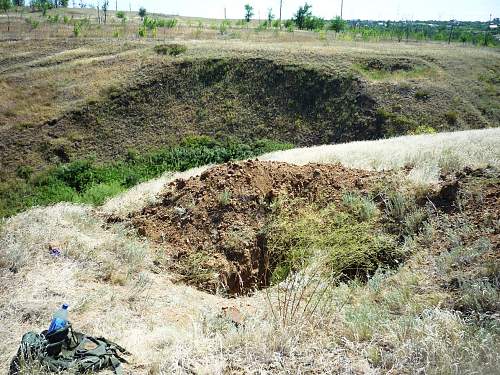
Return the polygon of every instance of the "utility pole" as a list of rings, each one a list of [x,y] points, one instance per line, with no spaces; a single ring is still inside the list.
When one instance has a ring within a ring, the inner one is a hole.
[[[115,3],[116,7],[115,8],[116,13],[118,10],[118,0],[116,0]]]
[[[280,4],[279,17],[279,22],[280,26],[279,24],[280,29],[282,29],[282,0],[280,0]]]
[[[341,0],[341,7],[340,18],[343,19],[343,2],[345,1]]]
[[[224,18],[226,21],[227,18],[226,7],[224,7]]]

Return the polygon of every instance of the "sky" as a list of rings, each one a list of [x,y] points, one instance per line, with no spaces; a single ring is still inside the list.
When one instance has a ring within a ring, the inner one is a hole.
[[[452,19],[465,20],[488,20],[491,13],[493,18],[500,17],[500,0],[344,0],[344,8],[343,15],[344,19],[397,20],[403,19],[414,20],[448,20]],[[122,10],[136,10],[143,5],[148,11],[187,16],[213,18],[224,18],[224,7],[230,19],[243,18],[244,10],[244,5],[248,3],[254,7],[255,18],[266,18],[268,8],[272,8],[274,14],[278,15],[280,0],[110,0],[111,9],[115,9],[115,2],[118,1],[118,8]],[[308,0],[314,15],[330,19],[340,14],[341,0]],[[304,4],[305,0],[283,0],[283,19],[291,18],[298,8]],[[94,4],[99,0],[86,0],[90,4]]]

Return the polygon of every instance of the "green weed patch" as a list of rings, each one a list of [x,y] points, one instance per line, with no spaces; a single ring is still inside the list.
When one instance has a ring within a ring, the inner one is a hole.
[[[379,224],[378,216],[373,214],[367,215],[352,211],[351,207],[338,207],[331,205],[321,208],[311,205],[296,210],[294,204],[289,205],[282,205],[278,208],[272,221],[266,229],[268,249],[271,261],[275,263],[271,267],[274,281],[279,282],[285,280],[290,273],[310,267],[320,270],[328,275],[340,275],[347,278],[366,277],[376,271],[380,266],[397,264],[404,256],[402,250],[398,248],[395,237],[384,232]]]
[[[142,155],[130,149],[125,160],[107,164],[99,164],[92,160],[79,160],[57,166],[37,174],[19,173],[24,177],[0,185],[0,217],[10,216],[33,206],[52,204],[63,201],[93,204],[97,205],[101,204],[107,199],[139,183],[156,177],[167,171],[182,171],[202,165],[223,163],[232,160],[244,159],[268,152],[290,148],[291,144],[274,142],[267,140],[261,140],[250,143],[242,143],[235,141],[218,142],[208,137],[192,137],[184,140],[179,146],[163,149]]]

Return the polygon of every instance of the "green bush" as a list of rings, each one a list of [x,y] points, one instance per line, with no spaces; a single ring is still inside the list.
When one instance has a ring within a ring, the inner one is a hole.
[[[173,43],[171,44],[164,44],[155,46],[154,49],[156,53],[164,55],[177,56],[187,51],[187,47],[185,45]]]
[[[40,24],[41,23],[37,20],[34,20],[30,17],[25,20],[30,26],[30,29],[33,30],[37,28]]]
[[[348,192],[342,195],[342,202],[350,214],[354,215],[358,219],[363,221],[370,220],[376,217],[380,213],[375,203],[370,199],[366,197],[360,195],[356,193]]]
[[[178,23],[177,19],[169,19],[165,21],[164,26],[164,27],[169,28],[174,28],[177,24]]]
[[[33,168],[29,166],[19,166],[16,170],[16,175],[20,178],[24,179],[25,180],[29,180],[33,172]]]
[[[419,100],[425,100],[429,99],[430,95],[431,94],[427,91],[423,90],[417,90],[415,94],[415,98]]]
[[[116,181],[109,183],[102,183],[91,186],[87,189],[80,195],[78,199],[85,203],[89,203],[97,205],[103,204],[108,198],[118,194],[125,190],[125,186]]]
[[[59,21],[59,15],[57,14],[53,15],[49,15],[47,19],[49,23],[58,23]]]
[[[446,121],[449,125],[456,125],[458,120],[458,113],[454,111],[450,111],[444,114]]]
[[[73,34],[75,37],[79,37],[81,35],[82,27],[82,23],[80,22],[76,22],[74,25],[73,30]]]
[[[249,158],[264,153],[292,147],[292,145],[266,140],[262,140],[247,144],[231,140],[220,142],[206,136],[195,136],[184,139],[178,146],[163,149],[142,155],[133,150],[128,150],[126,156],[123,160],[107,164],[98,164],[92,160],[79,160],[53,167],[32,176],[30,167],[20,167],[18,172],[20,179],[12,182],[0,184],[0,217],[9,216],[35,205],[44,205],[64,201],[100,204],[110,197],[136,184],[156,177],[166,171],[182,171],[202,165],[223,163],[232,160]]]
[[[413,135],[426,134],[433,134],[437,133],[436,129],[431,126],[427,125],[420,125],[412,131],[409,133]]]
[[[141,37],[146,37],[147,35],[147,31],[146,27],[142,26],[140,26],[138,32],[138,36]]]
[[[383,233],[379,228],[376,220],[372,218],[364,220],[348,212],[341,210],[333,205],[322,208],[312,205],[303,206],[298,202],[279,202],[272,219],[265,231],[269,255],[272,260],[273,280],[279,282],[285,279],[290,273],[304,269],[310,266],[313,259],[315,263],[314,267],[319,267],[326,276],[330,276],[339,274],[349,278],[358,277],[364,278],[375,271],[381,265],[394,265],[403,257],[403,253],[397,248],[394,237]]]

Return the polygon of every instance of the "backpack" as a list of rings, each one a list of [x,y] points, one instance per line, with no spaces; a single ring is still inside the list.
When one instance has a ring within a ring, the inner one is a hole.
[[[120,346],[102,337],[93,337],[74,331],[69,324],[68,326],[50,334],[44,331],[40,334],[29,332],[22,337],[21,343],[16,355],[12,361],[10,367],[9,375],[20,375],[24,364],[36,362],[51,371],[69,370],[74,373],[78,374],[110,368],[118,375],[122,375],[121,363],[129,363],[121,356],[131,354]]]

